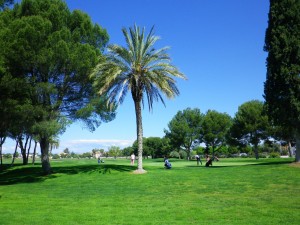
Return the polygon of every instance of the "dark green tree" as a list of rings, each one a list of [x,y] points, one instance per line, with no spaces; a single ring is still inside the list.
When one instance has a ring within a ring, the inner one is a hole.
[[[230,116],[226,113],[220,113],[214,110],[208,110],[204,117],[202,127],[203,142],[205,143],[207,147],[212,147],[212,153],[214,157],[215,151],[216,151],[223,146],[226,142],[226,138],[230,129],[232,125],[232,120]]]
[[[107,94],[109,98],[109,103],[117,103],[118,105],[122,103],[127,93],[131,92],[132,98],[134,102],[136,120],[138,148],[138,164],[137,173],[145,173],[142,165],[143,151],[143,137],[142,114],[142,105],[147,98],[149,110],[152,110],[153,102],[160,101],[164,104],[163,94],[168,98],[173,98],[180,94],[177,87],[175,78],[186,78],[175,66],[171,64],[171,59],[167,52],[167,47],[156,50],[154,46],[159,37],[155,36],[152,28],[148,34],[145,34],[145,29],[141,29],[136,25],[130,29],[122,28],[127,47],[116,45],[112,45],[108,47],[109,50],[104,63],[99,63],[91,75],[95,80],[95,85],[98,89],[99,94]]]
[[[150,137],[146,138],[143,138],[143,147],[144,155],[146,156],[150,156],[153,158],[163,157],[168,154],[170,147],[169,149],[168,141],[166,138],[154,137]],[[138,146],[137,141],[134,141],[132,149],[135,151],[133,152],[137,152],[138,148]]]
[[[187,154],[187,158],[190,159],[190,151],[202,141],[201,132],[201,128],[203,120],[203,115],[198,108],[193,109],[189,108],[182,111],[178,111],[177,113],[169,123],[168,126],[168,130],[166,129],[164,130],[166,137],[170,140],[170,144],[176,149],[184,149]]]
[[[45,174],[51,173],[51,168],[49,160],[49,148],[51,137],[56,136],[64,131],[68,123],[82,118],[89,129],[93,130],[103,121],[110,121],[115,115],[106,106],[104,96],[98,97],[92,87],[92,80],[88,75],[95,66],[101,59],[101,52],[108,41],[108,36],[105,30],[98,25],[92,23],[88,15],[78,10],[70,12],[66,4],[60,0],[23,0],[20,4],[16,4],[12,10],[5,10],[0,15],[0,46],[4,46],[2,59],[5,70],[15,78],[23,79],[24,84],[30,84],[29,93],[32,105],[35,110],[35,122],[32,130],[38,139],[41,149],[42,166]]]
[[[126,158],[130,156],[133,151],[133,148],[131,146],[127,146],[129,147],[126,147],[122,149],[122,153],[121,153],[123,157],[124,155]]]
[[[230,131],[230,136],[236,141],[243,145],[251,144],[254,146],[254,150],[256,159],[259,159],[258,152],[258,147],[259,143],[269,137],[269,133],[268,132],[269,128],[269,124],[268,117],[264,111],[264,106],[263,102],[257,100],[253,100],[243,104],[239,106],[238,111],[235,115],[233,120],[233,124]]]
[[[293,133],[296,139],[296,161],[300,163],[300,74],[300,0],[270,0],[270,5],[268,27],[266,31],[264,50],[268,52],[267,63],[267,73],[264,91],[268,115],[274,124],[293,130]]]

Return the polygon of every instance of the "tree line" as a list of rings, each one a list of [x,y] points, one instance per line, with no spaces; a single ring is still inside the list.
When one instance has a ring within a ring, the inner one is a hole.
[[[168,124],[168,128],[164,130],[166,136],[162,137],[143,137],[143,152],[144,158],[150,157],[153,158],[162,158],[166,156],[182,159],[191,159],[195,154],[199,154],[203,156],[207,154],[214,156],[223,157],[248,156],[258,158],[267,156],[276,157],[283,155],[294,156],[293,150],[295,145],[295,139],[291,133],[284,132],[281,127],[272,125],[265,111],[265,103],[258,100],[251,100],[240,105],[237,112],[233,118],[226,113],[221,113],[214,110],[209,110],[204,114],[197,108],[192,109],[188,108],[177,112],[176,114]],[[138,144],[136,140],[131,146],[122,149],[116,146],[112,146],[106,151],[103,149],[94,149],[89,153],[89,157],[95,156],[95,152],[100,152],[102,157],[128,157],[133,153],[137,155],[138,151]],[[72,157],[72,153],[68,152],[68,157]]]

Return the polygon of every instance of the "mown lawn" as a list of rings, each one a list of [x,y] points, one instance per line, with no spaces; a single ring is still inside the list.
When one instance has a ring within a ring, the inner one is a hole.
[[[195,161],[188,161],[170,160],[173,166],[171,170],[164,170],[162,160],[144,160],[144,167],[149,173],[141,175],[131,174],[136,167],[130,165],[129,160],[105,160],[105,163],[99,166],[96,160],[59,160],[51,162],[54,174],[46,177],[41,175],[41,165],[29,166],[15,166],[0,172],[0,225],[13,224],[31,225],[64,224],[125,224],[219,224],[225,225],[230,224],[273,224],[299,224],[300,218],[300,166],[292,163],[292,159],[222,159],[209,168],[202,166],[197,167]]]

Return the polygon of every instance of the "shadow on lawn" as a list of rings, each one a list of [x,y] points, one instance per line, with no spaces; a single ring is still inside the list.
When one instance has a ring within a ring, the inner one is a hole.
[[[94,173],[105,174],[109,174],[114,171],[123,172],[129,172],[135,170],[136,168],[131,166],[121,165],[112,165],[108,164],[96,165],[67,166],[58,166],[52,167],[53,174],[45,176],[42,171],[41,165],[37,166],[23,166],[20,164],[13,167],[6,166],[0,170],[0,185],[10,185],[20,183],[28,183],[41,182],[47,179],[51,179],[56,178],[58,174],[62,174],[73,175],[83,173],[90,174]]]
[[[218,165],[214,165],[214,161],[213,164],[213,166],[206,167],[204,162],[203,165],[198,165],[200,166],[194,165],[189,165],[185,167],[196,167],[213,168],[217,169],[220,168],[233,167],[250,166],[266,166],[275,165],[290,164],[294,162],[295,161],[268,161],[270,162],[261,161],[261,163],[258,159],[257,161],[253,161],[252,163],[236,165],[222,165],[222,161],[220,161],[219,160]]]

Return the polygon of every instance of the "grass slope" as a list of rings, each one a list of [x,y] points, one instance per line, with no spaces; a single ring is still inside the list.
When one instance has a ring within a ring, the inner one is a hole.
[[[51,163],[54,174],[46,177],[41,175],[41,165],[31,166],[15,166],[0,172],[0,224],[4,225],[13,224],[33,225],[62,224],[125,224],[215,224],[260,224],[299,224],[300,218],[300,195],[300,167],[292,165],[291,159],[223,159],[209,168],[202,166],[197,167],[195,161],[190,162],[175,160],[171,161],[173,168],[169,170],[164,170],[162,160],[144,160],[143,164],[148,173],[141,175],[131,174],[137,168],[130,165],[129,160],[120,160],[106,160],[104,164],[98,165],[96,160],[58,160]]]

